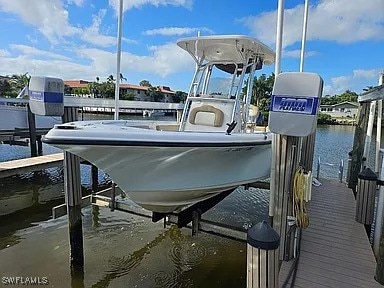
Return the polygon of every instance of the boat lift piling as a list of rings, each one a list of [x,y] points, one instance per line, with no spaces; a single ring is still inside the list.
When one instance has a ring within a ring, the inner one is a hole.
[[[357,175],[360,171],[365,139],[365,132],[367,129],[368,123],[368,108],[371,102],[379,101],[378,113],[382,114],[382,99],[384,99],[384,87],[383,82],[384,74],[381,74],[379,80],[379,86],[373,88],[359,95],[358,100],[360,103],[358,125],[355,130],[355,134],[351,167],[351,174],[348,185],[351,189],[356,189]],[[375,280],[384,286],[384,235],[383,231],[384,227],[383,215],[384,205],[384,188],[383,184],[384,170],[384,163],[382,158],[381,169],[379,177],[380,190],[378,194],[378,198],[376,208],[376,213],[374,237],[373,249],[377,262]],[[375,170],[379,168],[377,159],[379,158],[377,154],[383,149],[377,149],[380,144],[381,135],[379,134],[375,137],[377,138],[376,147],[376,157]],[[378,118],[378,126],[382,125],[381,121],[382,119],[381,114]],[[381,128],[377,131],[381,133]]]
[[[82,202],[81,182],[80,163],[80,158],[68,152],[64,152],[64,186],[67,208],[69,229],[70,251],[70,261],[71,269],[81,269],[84,265],[83,238],[81,206]],[[62,121],[64,123],[75,121],[78,119],[78,113],[76,108],[66,107],[64,110]]]
[[[35,114],[31,112],[30,106],[28,103],[27,107],[27,111],[28,123],[29,130],[30,148],[30,153],[31,157],[35,157],[39,155],[36,143],[37,142],[36,127]],[[41,143],[41,137],[40,140],[40,146],[42,146]]]
[[[351,164],[349,179],[348,184],[348,188],[352,189],[356,197],[356,188],[358,180],[358,174],[360,173],[363,163],[363,159],[365,140],[368,124],[368,118],[370,106],[370,102],[361,102],[359,108],[357,124],[355,128],[354,142],[353,144],[352,155],[350,164]]]
[[[300,242],[300,224],[293,206],[294,192],[293,187],[295,174],[299,166],[300,156],[302,161],[308,161],[309,157],[313,159],[313,151],[310,147],[314,142],[307,146],[306,152],[302,154],[302,141],[303,137],[310,137],[315,134],[319,99],[322,93],[323,81],[319,75],[313,73],[295,72],[277,74],[272,94],[271,105],[269,116],[269,125],[271,132],[273,132],[275,141],[272,150],[272,157],[271,176],[271,189],[270,210],[269,215],[273,215],[273,227],[280,237],[279,253],[275,253],[275,262],[279,270],[281,265],[282,261],[288,261],[294,258]],[[307,85],[300,85],[303,81]]]

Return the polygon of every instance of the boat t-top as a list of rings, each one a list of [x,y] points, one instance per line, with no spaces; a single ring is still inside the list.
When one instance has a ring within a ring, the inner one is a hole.
[[[231,189],[269,177],[271,160],[271,136],[268,132],[249,129],[256,124],[251,122],[250,110],[254,73],[267,64],[273,64],[275,57],[274,51],[256,39],[245,36],[206,36],[181,39],[176,44],[189,53],[196,63],[196,68],[186,101],[180,122],[175,125],[164,125],[151,122],[147,125],[137,124],[122,120],[80,121],[57,125],[44,136],[43,141],[68,151],[90,162],[106,173],[132,200],[146,209],[162,213],[179,212],[187,207]]]

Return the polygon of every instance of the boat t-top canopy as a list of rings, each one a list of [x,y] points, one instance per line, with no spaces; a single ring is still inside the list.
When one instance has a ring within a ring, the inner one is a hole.
[[[218,62],[222,64],[228,61],[228,65],[235,63],[240,66],[248,64],[252,60],[260,63],[258,69],[261,69],[262,64],[267,65],[271,65],[275,60],[275,52],[257,39],[242,35],[224,35],[215,36],[207,36],[184,38],[177,41],[177,45],[188,52],[199,65],[203,59],[204,60],[210,62]],[[223,65],[220,69],[231,73],[230,67],[225,68]]]

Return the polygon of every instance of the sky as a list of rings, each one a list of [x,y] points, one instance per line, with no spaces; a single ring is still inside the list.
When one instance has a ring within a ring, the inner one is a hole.
[[[23,74],[27,72],[32,76],[49,76],[65,79],[80,79],[94,81],[98,77],[103,81],[111,74],[116,75],[117,26],[118,0],[0,0],[0,75]],[[123,16],[121,72],[129,84],[137,84],[142,80],[148,80],[151,84],[168,86],[175,90],[188,91],[195,65],[189,55],[175,44],[179,38],[201,35],[240,34],[257,38],[275,50],[277,7],[278,0],[124,0],[124,12]],[[324,80],[324,95],[340,94],[349,89],[359,94],[368,86],[376,86],[380,75],[384,70],[384,0],[309,0],[308,30],[304,71],[318,73]],[[283,47],[281,71],[299,71],[304,1],[285,0]],[[275,70],[273,65],[261,69],[257,74],[270,74]]]

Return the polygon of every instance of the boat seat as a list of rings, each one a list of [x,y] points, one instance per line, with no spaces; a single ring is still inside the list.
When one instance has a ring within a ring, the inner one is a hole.
[[[197,107],[193,108],[191,112],[190,113],[189,119],[189,123],[196,125],[202,125],[207,126],[220,127],[223,125],[224,115],[223,111],[210,105],[204,105]]]

